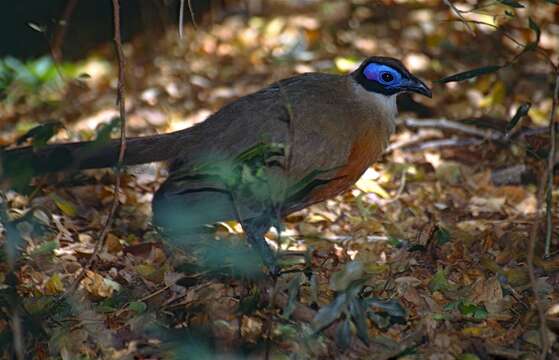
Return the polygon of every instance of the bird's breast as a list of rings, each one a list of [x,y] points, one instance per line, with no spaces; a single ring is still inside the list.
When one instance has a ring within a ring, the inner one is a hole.
[[[333,197],[349,189],[360,177],[379,157],[386,146],[388,134],[385,133],[384,129],[376,129],[371,127],[364,130],[355,137],[345,164],[337,172],[331,181],[324,185],[313,190],[310,197],[312,203],[320,202]]]

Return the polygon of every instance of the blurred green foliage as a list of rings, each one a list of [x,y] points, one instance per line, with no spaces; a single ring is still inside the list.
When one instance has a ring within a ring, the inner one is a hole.
[[[78,71],[79,65],[72,63],[62,63],[58,64],[49,56],[45,56],[24,62],[13,57],[8,56],[0,60],[0,96],[8,100],[15,101],[22,95],[28,93],[34,94],[44,89],[61,85],[65,76],[71,78],[76,76]]]

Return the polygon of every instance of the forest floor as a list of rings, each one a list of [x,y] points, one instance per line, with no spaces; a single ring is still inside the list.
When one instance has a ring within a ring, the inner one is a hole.
[[[414,74],[433,83],[433,99],[407,97],[400,100],[400,123],[385,154],[346,194],[288,216],[280,248],[304,253],[275,284],[265,276],[231,276],[224,269],[202,269],[193,257],[166,244],[151,225],[150,199],[167,174],[163,163],[127,169],[123,176],[118,209],[98,261],[86,271],[76,291],[71,286],[92,255],[113,200],[114,170],[94,170],[60,184],[60,176],[36,181],[37,188],[27,195],[6,191],[9,216],[17,221],[22,240],[15,267],[18,291],[13,293],[24,325],[24,347],[32,358],[87,358],[134,359],[239,357],[244,358],[353,358],[508,359],[535,358],[542,349],[537,304],[546,312],[549,345],[559,354],[556,333],[559,328],[559,263],[557,230],[554,226],[551,257],[543,258],[545,230],[538,193],[545,171],[553,79],[545,59],[531,51],[500,71],[462,82],[434,83],[437,79],[472,68],[505,63],[523,50],[504,35],[509,33],[525,45],[533,41],[536,31],[527,23],[530,15],[541,33],[539,47],[556,62],[559,46],[557,6],[550,2],[518,9],[503,0],[489,9],[464,14],[471,20],[493,24],[496,28],[471,22],[468,29],[443,2],[335,1],[304,8],[288,7],[263,17],[228,17],[220,22],[187,29],[181,40],[174,29],[155,42],[147,33],[125,45],[127,126],[130,136],[164,133],[194,125],[230,101],[293,74],[314,71],[346,73],[366,56],[383,54],[401,59]],[[61,142],[91,139],[118,114],[115,98],[118,66],[109,44],[77,64],[60,64],[63,72],[88,75],[30,87],[15,82],[0,108],[0,144],[11,144],[33,126],[54,119],[65,125],[50,142]],[[0,353],[6,356],[14,343],[9,301],[3,300],[0,322]],[[236,222],[222,224],[215,247],[227,242],[244,249],[242,230]],[[527,257],[531,235],[537,238],[534,262],[537,302],[529,276]],[[508,137],[505,128],[523,103],[532,103],[529,113]],[[0,285],[9,289],[9,261],[0,262]],[[28,62],[27,67],[40,70],[40,64]],[[278,240],[276,232],[268,233],[270,241]]]

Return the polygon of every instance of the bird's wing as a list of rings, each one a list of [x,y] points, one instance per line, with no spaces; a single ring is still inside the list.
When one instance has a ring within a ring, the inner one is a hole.
[[[247,218],[258,214],[268,203],[279,199],[290,188],[303,185],[324,184],[312,182],[313,178],[326,181],[346,162],[351,148],[351,134],[345,130],[344,119],[348,112],[343,100],[336,93],[344,83],[340,80],[345,78],[336,75],[310,74],[284,80],[258,92],[244,97],[226,106],[192,131],[193,137],[200,141],[188,147],[188,153],[181,154],[170,168],[170,176],[158,191],[154,200],[156,223],[165,223],[176,215],[177,219],[172,223],[180,223],[186,227],[234,219],[240,216]],[[232,184],[215,175],[217,170],[211,164],[225,164],[226,168],[238,158],[260,144],[283,144],[285,155],[267,165],[263,174],[250,167],[241,167],[240,180],[232,180]]]

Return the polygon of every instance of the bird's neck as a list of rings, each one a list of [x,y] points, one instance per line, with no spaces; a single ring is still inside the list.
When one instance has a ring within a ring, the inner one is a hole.
[[[355,96],[360,104],[365,104],[366,107],[369,108],[371,113],[375,115],[373,121],[381,120],[383,127],[385,127],[389,135],[395,130],[395,121],[398,114],[396,99],[397,95],[386,95],[369,91],[368,91],[358,84],[354,82],[353,87],[353,92]]]

